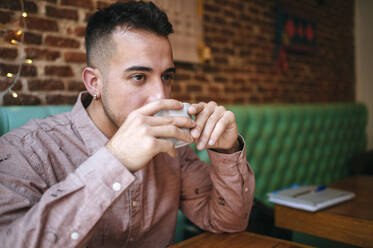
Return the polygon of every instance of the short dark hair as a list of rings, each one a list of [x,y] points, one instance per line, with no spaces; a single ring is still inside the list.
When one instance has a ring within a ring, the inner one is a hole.
[[[91,50],[96,44],[102,40],[107,39],[118,26],[125,28],[132,29],[130,28],[153,32],[159,35],[166,37],[173,32],[172,24],[169,21],[166,13],[160,10],[156,5],[151,2],[135,1],[130,1],[128,2],[121,2],[115,3],[106,8],[100,9],[89,18],[86,30],[85,39],[87,64],[91,66]]]

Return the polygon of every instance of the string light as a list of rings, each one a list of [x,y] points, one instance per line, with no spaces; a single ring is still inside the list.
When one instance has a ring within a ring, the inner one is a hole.
[[[13,98],[18,98],[18,94],[15,92],[11,90],[10,91]]]
[[[23,63],[22,60],[19,64],[17,73],[15,74],[14,74],[10,72],[6,73],[6,77],[8,78],[12,78],[13,80],[9,87],[4,91],[0,93],[0,101],[2,101],[2,98],[5,94],[10,93],[13,98],[18,98],[19,96],[16,92],[11,89],[16,85],[21,74],[21,72]],[[24,51],[23,47],[24,37],[24,33],[22,30],[19,30],[15,31],[15,34],[20,37],[20,40],[12,39],[11,38],[10,43],[16,45],[16,44],[20,45],[20,57],[25,63],[30,64],[32,63],[32,60],[24,57]],[[24,11],[24,4],[23,0],[19,0],[21,4],[21,16],[24,18],[21,18],[23,23],[23,27],[26,27],[25,18],[28,17],[28,13]]]

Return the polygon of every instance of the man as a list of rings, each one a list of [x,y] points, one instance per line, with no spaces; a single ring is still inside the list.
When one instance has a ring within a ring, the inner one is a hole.
[[[87,91],[81,94],[72,111],[41,120],[32,120],[22,128],[11,131],[1,138],[0,167],[0,238],[3,247],[162,247],[172,244],[178,209],[202,229],[213,232],[238,232],[246,228],[253,198],[254,184],[253,173],[245,159],[244,143],[238,132],[234,114],[213,102],[193,104],[188,110],[189,114],[195,115],[195,120],[185,117],[154,117],[160,110],[177,110],[182,108],[182,102],[169,98],[175,70],[170,43],[166,37],[173,29],[166,16],[153,3],[138,2],[116,3],[94,14],[89,21],[86,34],[87,65],[82,74]],[[165,138],[175,138],[189,143],[196,142],[198,150],[208,148],[212,166],[202,163],[188,145],[175,150],[173,143]]]

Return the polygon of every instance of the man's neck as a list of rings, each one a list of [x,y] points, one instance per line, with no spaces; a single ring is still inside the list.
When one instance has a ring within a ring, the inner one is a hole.
[[[111,121],[107,116],[100,101],[98,101],[92,100],[92,101],[86,109],[87,112],[89,116],[98,129],[109,139],[116,133],[117,129],[117,128]]]

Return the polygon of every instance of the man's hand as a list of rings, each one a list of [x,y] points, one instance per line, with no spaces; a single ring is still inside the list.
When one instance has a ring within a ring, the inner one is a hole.
[[[161,138],[175,138],[190,143],[194,141],[189,131],[181,128],[194,128],[195,126],[193,119],[185,117],[169,117],[171,116],[156,117],[152,116],[161,110],[178,110],[183,108],[183,104],[177,100],[169,99],[160,100],[152,102],[130,113],[127,118],[106,146],[108,150],[114,154],[121,162],[125,166],[131,171],[136,171],[142,168],[156,155],[161,152],[165,152],[172,156],[176,156],[176,151],[172,142]]]
[[[221,150],[219,151],[229,153],[237,151],[239,146],[238,139],[238,130],[234,113],[226,110],[223,106],[219,106],[214,102],[193,104],[188,108],[188,113],[196,116],[195,121],[196,127],[191,130],[191,133],[197,146],[197,149],[201,150],[205,148],[211,148]]]

